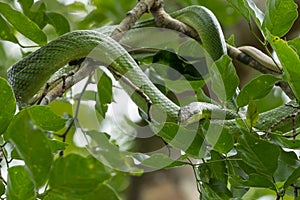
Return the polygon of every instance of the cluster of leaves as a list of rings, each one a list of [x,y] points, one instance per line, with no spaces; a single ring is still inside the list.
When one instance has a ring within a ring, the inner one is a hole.
[[[204,160],[201,164],[193,165],[199,185],[199,191],[203,199],[226,199],[235,198],[254,199],[268,194],[280,197],[291,197],[297,193],[300,174],[300,162],[294,151],[286,152],[285,147],[294,150],[300,148],[300,140],[296,137],[288,139],[293,134],[291,130],[299,126],[284,121],[285,126],[275,127],[277,131],[262,136],[253,131],[265,131],[289,112],[297,111],[297,108],[286,106],[278,107],[278,113],[259,115],[257,108],[259,103],[272,89],[280,79],[271,75],[262,75],[255,78],[243,87],[236,100],[238,107],[248,106],[246,121],[239,119],[224,128],[222,124],[206,121],[196,128],[195,124],[185,127],[172,123],[167,123],[162,127],[151,126],[155,133],[172,146],[186,153],[180,159],[174,160],[163,154],[148,155],[144,153],[125,151],[120,142],[125,135],[111,136],[116,133],[106,133],[98,131],[91,122],[91,113],[95,113],[94,118],[97,123],[102,122],[113,99],[113,84],[110,77],[102,73],[97,83],[99,93],[89,91],[79,100],[95,102],[94,108],[81,104],[82,115],[74,116],[71,103],[57,101],[48,106],[35,106],[24,109],[16,114],[16,104],[12,90],[5,79],[0,79],[0,100],[6,104],[0,104],[0,130],[2,142],[1,148],[8,171],[7,182],[2,178],[0,185],[0,193],[8,199],[94,199],[120,199],[120,195],[127,185],[126,175],[137,175],[143,172],[140,167],[158,169],[192,165],[184,160],[188,157]],[[267,0],[265,13],[258,9],[252,0],[227,0],[250,24],[254,21],[261,31],[265,39],[264,43],[270,43],[283,66],[284,75],[282,79],[288,83],[297,99],[300,100],[299,76],[300,78],[299,40],[295,39],[287,42],[279,38],[288,32],[297,16],[297,8],[293,0]],[[20,43],[15,35],[16,30],[35,43],[42,45],[48,41],[44,29],[48,24],[54,27],[58,35],[70,31],[70,22],[60,13],[49,11],[47,1],[18,0],[22,13],[7,3],[0,2],[0,24],[3,29],[0,33],[0,39]],[[201,88],[204,84],[203,77],[196,77],[190,63],[170,52],[160,51],[154,55],[137,57],[142,67],[148,67],[149,63],[169,65],[184,74],[196,92],[196,98],[200,101],[215,102],[204,94]],[[222,103],[229,102],[233,97],[239,81],[230,58],[224,55],[208,72],[211,76],[212,89]],[[129,10],[132,5],[113,1],[118,7],[111,8],[106,1],[92,1],[96,8],[84,20],[76,25],[83,28],[89,28],[105,22],[96,20],[118,15],[122,9]],[[79,120],[87,138],[88,148],[81,148],[75,145],[73,139],[76,130],[70,126],[74,117]],[[164,79],[165,84],[176,84],[172,88],[172,92],[183,93],[185,88],[179,87],[180,81]],[[62,5],[66,9],[83,9],[77,2],[71,5]],[[135,125],[131,122],[125,129],[127,133],[131,133]],[[151,65],[151,73],[163,72]],[[10,159],[22,161],[22,165],[11,163]],[[266,126],[264,117],[273,119]],[[187,6],[190,1],[179,1]],[[161,88],[166,95],[168,88]],[[58,156],[63,151],[65,156]],[[224,5],[220,2],[216,5]],[[162,73],[168,74],[167,70]]]

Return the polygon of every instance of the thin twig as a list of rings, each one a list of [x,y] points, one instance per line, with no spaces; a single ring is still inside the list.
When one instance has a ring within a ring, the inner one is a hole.
[[[64,83],[62,82],[55,87],[47,93],[43,99],[40,104],[43,105],[47,105],[58,97],[62,96],[65,91],[70,88],[74,85],[88,76],[95,70],[97,66],[95,65],[91,65],[88,61],[86,64],[85,62],[76,73],[72,76],[67,78]]]
[[[119,41],[125,32],[131,29],[131,28],[141,16],[145,13],[149,12],[155,3],[160,2],[160,0],[139,0],[139,1],[135,7],[129,11],[127,12],[126,16],[112,33],[111,36],[115,36],[113,38],[117,41]]]

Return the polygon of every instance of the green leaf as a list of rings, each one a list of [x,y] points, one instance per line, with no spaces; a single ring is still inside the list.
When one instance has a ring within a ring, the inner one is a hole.
[[[286,138],[281,135],[273,134],[271,134],[270,137],[274,143],[279,145],[283,148],[298,149],[300,148],[300,140],[290,139]]]
[[[70,31],[70,25],[67,19],[62,15],[58,13],[54,12],[46,12],[45,14],[47,18],[47,22],[52,25],[55,29],[58,35],[61,35]]]
[[[27,13],[30,9],[34,2],[34,0],[18,0],[18,2],[21,6],[25,14],[26,13]]]
[[[14,31],[12,27],[5,21],[1,15],[0,16],[0,25],[1,29],[0,34],[0,38],[4,40],[10,41],[14,43],[18,43],[18,41],[16,37],[14,35]]]
[[[288,187],[298,179],[299,179],[300,175],[300,167],[298,167],[298,168],[294,170],[292,174],[289,176],[285,182],[284,186],[282,187],[286,188]]]
[[[252,135],[245,133],[238,139],[237,150],[241,157],[243,161],[244,162],[256,170],[258,174],[269,177],[272,177],[277,168],[278,164],[278,160],[280,153],[280,149],[279,147],[275,145],[260,139]]]
[[[17,30],[25,36],[31,40],[35,42],[40,45],[43,45],[47,43],[47,38],[43,31],[33,22],[23,14],[22,13],[18,11],[13,9],[10,5],[6,4],[7,3],[0,2],[0,11],[1,15],[7,19],[14,27]]]
[[[214,150],[220,153],[228,153],[234,146],[234,142],[232,134],[227,128],[222,125],[224,124],[210,124],[208,128],[205,132],[205,139],[209,145],[211,145]]]
[[[7,193],[6,191],[7,199],[10,200],[35,200],[36,198],[34,184],[31,180],[24,166],[13,166],[8,169],[8,170]]]
[[[292,0],[267,0],[266,6],[266,10],[264,19],[263,24],[263,29],[268,29],[268,31],[272,34],[280,37],[285,35],[290,29],[297,18],[298,16],[297,8],[297,4]]]
[[[232,98],[236,91],[236,89],[239,83],[239,80],[234,67],[229,56],[225,55],[220,58],[220,59],[216,61],[214,65],[210,67],[210,71],[212,78],[211,77],[213,91],[214,91],[219,99],[224,102]]]
[[[57,140],[49,140],[49,142],[51,149],[53,153],[57,153],[57,152],[65,150],[67,148],[68,144],[64,142],[61,142]]]
[[[297,53],[300,58],[300,38],[298,37],[293,39],[288,41],[288,45],[293,48],[293,50],[297,52]]]
[[[35,125],[36,125],[45,130],[52,131],[57,131],[65,127],[65,125],[67,120],[60,117],[53,112],[50,107],[46,106],[33,106],[28,109],[28,114],[29,114],[31,119],[34,121]]]
[[[285,152],[285,151],[281,149],[280,155],[278,161],[278,166],[276,171],[274,175],[274,180],[277,182],[285,182],[294,172],[296,170],[300,167],[300,162],[297,157],[297,155],[293,152]]]
[[[84,200],[121,200],[121,199],[113,188],[108,185],[104,184],[101,184],[91,193],[84,198]]]
[[[271,178],[264,176],[260,174],[254,173],[250,173],[252,174],[248,174],[248,179],[241,182],[239,183],[242,185],[250,187],[257,187],[266,188],[270,188],[276,191],[276,187],[272,181],[274,181]]]
[[[143,170],[136,168],[133,162],[133,158],[132,153],[124,151],[120,151],[119,147],[116,145],[111,143],[107,134],[94,131],[91,131],[86,133],[91,139],[92,143],[87,146],[87,148],[89,151],[95,158],[104,163],[111,168],[115,169],[120,171],[127,172],[134,174],[141,174]]]
[[[98,110],[103,117],[105,117],[106,111],[107,113],[108,106],[112,101],[112,83],[111,79],[106,73],[102,72],[100,76],[100,78],[97,85],[98,89],[98,97],[100,106]]]
[[[245,186],[245,189],[248,187],[264,187],[269,188],[276,189],[276,187],[273,182],[273,177],[268,176],[259,174],[257,170],[252,168],[243,161],[242,158],[238,158],[241,160],[233,160],[227,161],[228,165],[229,179],[230,184],[237,189],[242,187],[240,186]],[[241,191],[244,193],[247,191],[245,190]]]
[[[215,179],[211,179],[209,183],[210,184],[206,183],[200,184],[201,198],[205,199],[224,200],[228,200],[232,199],[232,195],[228,188],[227,189],[227,185],[220,181]]]
[[[83,157],[79,155],[73,154],[66,155],[68,156],[58,158],[54,163],[49,180],[49,185],[50,189],[58,193],[62,194],[66,196],[73,195],[80,197],[80,195],[85,195],[93,191],[97,185],[101,184],[105,181],[110,178],[110,174],[106,171],[105,166],[93,157]]]
[[[254,100],[262,98],[266,96],[271,90],[276,82],[280,80],[280,79],[272,75],[266,74],[267,75],[262,75],[258,77],[257,77],[243,87],[237,97],[237,103],[239,107],[242,107],[248,104],[251,99]],[[259,87],[259,91],[258,89]]]
[[[108,185],[104,184],[98,184],[100,185],[95,185],[90,189],[93,191],[86,194],[79,195],[75,192],[76,193],[65,193],[67,192],[60,193],[55,192],[57,191],[52,191],[48,192],[46,198],[45,196],[44,200],[71,200],[69,199],[76,200],[121,200],[121,199],[118,195],[115,190]]]
[[[46,3],[43,1],[36,1],[32,6],[28,12],[24,13],[26,12],[23,13],[27,15],[27,17],[37,24],[40,29],[43,29],[47,24],[46,16],[45,15],[46,10],[47,12]]]
[[[284,74],[283,79],[288,82],[288,83],[297,99],[300,100],[300,83],[299,85],[300,79],[300,62],[299,57],[295,51],[283,40],[276,36],[274,36],[269,33],[267,38],[270,43],[272,47],[275,51],[282,65]]]
[[[252,128],[254,126],[255,126],[259,118],[259,115],[257,107],[254,101],[250,99],[250,101],[247,109],[246,116],[247,125]]]
[[[143,161],[142,161],[141,165],[149,167],[156,169],[160,169],[164,168],[164,169],[176,167],[184,165],[188,165],[187,164],[186,162],[176,161],[167,156],[163,154],[155,154],[151,156]]]
[[[217,152],[213,151],[210,152],[211,156],[211,160],[207,161],[206,164],[208,166],[210,173],[210,178],[216,179],[224,183],[227,183],[228,178],[228,174],[225,161],[222,161],[226,158],[223,155]]]
[[[236,11],[240,13],[247,21],[249,24],[251,19],[250,16],[250,12],[248,8],[247,8],[245,4],[245,0],[228,0],[226,1],[230,3],[232,7],[234,7]]]
[[[0,92],[1,90],[0,97],[0,102],[2,102],[0,106],[0,111],[1,109],[0,116],[0,134],[1,134],[5,131],[14,115],[16,110],[16,103],[12,89],[9,85],[6,80],[0,77]]]
[[[25,161],[26,167],[29,171],[29,175],[34,182],[37,187],[42,186],[46,181],[48,177],[53,158],[51,147],[47,138],[44,132],[39,129],[30,116],[31,110],[30,112],[30,108],[23,110],[16,115],[13,119],[7,130],[6,134],[6,138],[14,145],[20,157]]]
[[[244,0],[245,4],[245,5],[248,9],[255,22],[258,27],[261,27],[263,22],[264,14],[256,5],[253,0]],[[250,20],[250,17],[249,18]]]
[[[6,191],[5,185],[3,181],[1,181],[0,184],[0,195],[3,196],[1,195],[5,194],[5,189]]]
[[[168,122],[163,125],[163,127],[151,127],[157,135],[161,137],[170,145],[174,147],[183,151],[189,155],[199,158],[204,156],[206,147],[206,143],[204,143],[203,134],[204,133],[200,133],[201,131],[202,130],[197,130],[197,127],[188,128],[177,125],[179,124],[172,123],[168,123]]]

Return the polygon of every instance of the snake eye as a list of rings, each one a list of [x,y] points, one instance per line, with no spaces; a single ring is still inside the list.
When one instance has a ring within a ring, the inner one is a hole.
[[[273,42],[276,42],[280,40],[280,38],[276,36],[276,37],[273,38]]]

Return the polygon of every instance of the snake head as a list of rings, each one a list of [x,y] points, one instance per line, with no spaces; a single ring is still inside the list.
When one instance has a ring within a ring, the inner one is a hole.
[[[193,102],[183,107],[182,106],[179,112],[179,124],[186,125],[193,123],[198,122],[204,119],[220,119],[218,120],[232,119],[238,116],[236,113],[227,109],[224,109],[214,104],[203,102]]]

